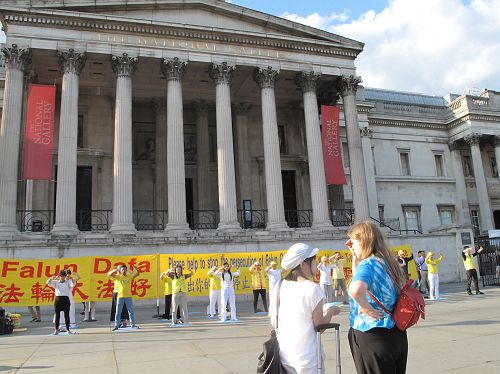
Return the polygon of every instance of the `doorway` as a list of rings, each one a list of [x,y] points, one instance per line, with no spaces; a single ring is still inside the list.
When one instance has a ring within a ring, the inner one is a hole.
[[[495,229],[500,229],[500,212],[499,210],[495,210],[493,213]]]
[[[284,202],[285,218],[289,227],[294,228],[298,227],[298,220],[297,203],[296,196],[295,175],[295,171],[282,171],[282,175],[283,197]]]
[[[76,223],[80,231],[91,231],[92,229],[92,167],[88,166],[77,166],[76,193]]]
[[[187,220],[187,222],[190,228],[193,229],[194,222],[193,215],[194,204],[193,189],[193,179],[191,178],[186,178],[185,181],[186,206]]]

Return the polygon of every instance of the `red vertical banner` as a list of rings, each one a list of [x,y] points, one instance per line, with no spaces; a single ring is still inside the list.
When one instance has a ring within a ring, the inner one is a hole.
[[[50,180],[52,177],[52,156],[54,132],[55,100],[56,87],[44,85],[30,85],[28,92],[28,100],[24,155],[24,179],[45,180]]]
[[[322,139],[324,162],[326,173],[327,184],[329,185],[333,184],[338,185],[347,184],[346,177],[345,177],[341,151],[341,147],[339,119],[339,107],[331,106],[321,105],[322,123]]]

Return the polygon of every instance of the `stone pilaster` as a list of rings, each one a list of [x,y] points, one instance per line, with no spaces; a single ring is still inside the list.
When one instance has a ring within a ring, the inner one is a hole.
[[[224,62],[221,64],[211,63],[209,67],[209,74],[216,86],[216,115],[217,137],[218,173],[219,202],[220,220],[218,228],[221,230],[239,230],[240,226],[237,220],[236,189],[235,182],[234,154],[232,128],[230,85],[232,74],[235,67]]]
[[[23,74],[26,68],[31,62],[31,51],[28,49],[20,49],[15,43],[10,47],[6,47],[2,49],[3,57],[6,65],[5,74],[5,83],[1,124],[0,131],[0,237],[8,238],[14,236],[19,232],[16,223],[17,189],[18,171],[19,145],[21,126],[23,94]]]
[[[500,136],[494,136],[494,149],[496,162],[498,178],[500,179]]]
[[[166,103],[165,99],[155,98],[152,103],[152,107],[155,117],[155,130],[156,128],[155,150],[155,210],[162,211],[167,210],[168,205],[167,190],[167,185],[168,181],[167,176],[167,132],[166,109]],[[155,217],[160,215],[158,213]]]
[[[113,222],[109,231],[114,234],[135,234],[135,227],[133,221],[133,202],[132,179],[132,77],[137,68],[138,58],[134,57],[130,57],[126,52],[118,56],[112,56],[112,68],[115,74],[116,78],[115,115],[114,138],[114,167]]]
[[[344,113],[348,143],[353,201],[356,223],[370,218],[370,214],[368,194],[367,183],[360,133],[357,111],[356,100],[356,93],[358,84],[361,83],[361,78],[356,76],[342,76],[340,80],[341,90],[341,94],[343,98]]]
[[[301,72],[296,75],[296,82],[303,92],[303,98],[305,121],[307,147],[311,195],[313,214],[313,219],[312,228],[323,229],[329,230],[333,228],[331,221],[328,214],[328,202],[326,188],[326,180],[324,166],[318,109],[316,91],[316,85],[320,75],[310,72]]]
[[[252,184],[252,175],[250,167],[250,163],[248,139],[248,113],[251,107],[249,103],[235,103],[233,106],[233,111],[235,112],[237,148],[236,149],[237,153],[236,157],[237,161],[238,179],[237,190],[239,198],[237,201],[241,205],[243,200],[247,200],[252,198],[251,188]]]
[[[480,150],[479,143],[481,138],[481,134],[476,133],[472,133],[464,137],[464,139],[470,146],[477,192],[479,201],[480,215],[480,226],[482,232],[494,228],[490,199],[489,198],[484,170]]]
[[[452,142],[448,144],[452,160],[453,170],[455,178],[456,188],[456,210],[457,224],[463,226],[470,226],[471,222],[469,204],[467,198],[466,185],[463,171],[462,162],[460,151],[457,142]]]
[[[267,229],[272,230],[280,230],[289,228],[285,220],[282,182],[281,171],[281,160],[279,142],[274,86],[279,77],[279,70],[276,70],[271,67],[264,68],[257,68],[254,73],[254,78],[261,90],[262,119],[265,167],[266,192],[268,215]]]
[[[374,163],[375,161],[372,156],[372,148],[371,139],[373,134],[373,130],[367,126],[360,128],[361,142],[362,146],[362,150],[364,161],[366,180],[368,197],[369,207],[369,213],[372,218],[379,219],[378,204],[378,200],[375,177],[375,172]],[[352,169],[351,172],[352,175]]]
[[[56,221],[52,230],[52,234],[69,235],[75,235],[78,231],[76,223],[76,190],[77,156],[78,112],[79,86],[79,76],[86,62],[86,54],[77,52],[70,48],[68,51],[58,51],[59,66],[63,76],[62,83],[61,108],[59,128],[59,137],[57,175],[56,210]]]
[[[185,183],[184,141],[182,80],[186,70],[187,62],[182,61],[176,57],[172,59],[162,59],[161,64],[161,69],[163,74],[167,80],[167,145],[168,211],[168,223],[165,230],[172,235],[181,235],[189,231],[189,227],[187,222]]]
[[[196,116],[196,130],[197,152],[197,169],[198,209],[201,210],[208,210],[210,207],[211,194],[210,171],[210,160],[209,137],[208,114],[209,105],[205,100],[194,101],[193,106]]]

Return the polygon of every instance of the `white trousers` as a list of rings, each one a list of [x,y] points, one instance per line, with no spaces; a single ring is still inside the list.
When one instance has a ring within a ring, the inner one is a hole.
[[[429,298],[432,300],[433,299],[439,299],[439,276],[438,274],[434,274],[428,273],[428,277],[430,288]]]
[[[221,311],[220,316],[221,314],[221,320],[225,322],[227,315],[226,307],[228,299],[229,300],[231,313],[231,320],[237,320],[236,314],[235,297],[234,289],[232,288],[225,288],[221,290],[221,304],[222,306],[220,307]]]
[[[219,312],[221,312],[221,291],[219,290],[211,290],[209,296],[210,303],[209,308],[209,314],[211,315],[215,315],[216,313],[216,309],[215,305],[217,304]]]
[[[85,303],[85,320],[95,319],[95,301],[88,301],[86,302]]]

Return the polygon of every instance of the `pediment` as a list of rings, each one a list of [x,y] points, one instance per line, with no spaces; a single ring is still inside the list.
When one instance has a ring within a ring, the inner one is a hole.
[[[241,35],[250,35],[261,38],[273,38],[295,40],[344,48],[360,53],[364,44],[341,36],[284,19],[219,0],[155,0],[147,3],[142,0],[3,0],[0,9],[5,7],[14,8],[28,8],[32,12],[43,12],[49,10],[54,14],[61,12],[68,16],[72,14],[104,16],[108,16],[115,22],[166,25],[192,30],[209,31]]]

